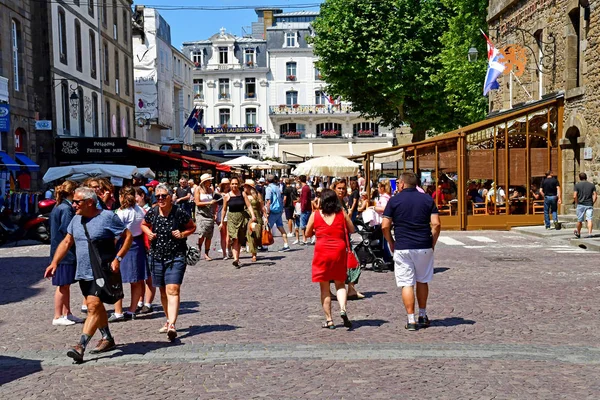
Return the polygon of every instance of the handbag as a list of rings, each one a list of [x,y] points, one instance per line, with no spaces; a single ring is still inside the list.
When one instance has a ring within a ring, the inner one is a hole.
[[[269,246],[273,244],[274,242],[274,240],[272,232],[265,226],[265,228],[263,229],[261,241],[262,241],[262,246]]]
[[[354,284],[358,283],[359,278],[361,274],[360,264],[355,254],[350,245],[348,232],[345,218],[344,214],[344,233],[346,241],[347,261],[347,274],[346,283],[349,284],[351,283]]]
[[[114,239],[92,240],[87,230],[86,223],[82,223],[83,227],[88,243],[88,248],[96,292],[93,294],[100,299],[103,303],[114,304],[119,300],[124,298],[122,279],[121,275],[119,271],[115,272],[111,269],[111,264],[115,258],[117,253]]]

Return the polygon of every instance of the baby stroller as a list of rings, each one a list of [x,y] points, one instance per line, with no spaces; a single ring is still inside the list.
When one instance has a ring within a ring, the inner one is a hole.
[[[353,249],[360,264],[361,268],[365,268],[368,263],[371,263],[371,269],[376,272],[383,272],[389,269],[386,263],[383,259],[383,252],[381,244],[384,239],[380,224],[372,227],[364,223],[361,218],[357,218],[355,223],[356,227],[356,232],[361,236],[361,241]]]

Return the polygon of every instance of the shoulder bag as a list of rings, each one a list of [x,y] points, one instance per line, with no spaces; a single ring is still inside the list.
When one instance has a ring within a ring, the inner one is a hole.
[[[344,215],[344,233],[346,242],[347,260],[347,276],[346,283],[357,283],[359,279],[361,272],[360,265],[356,256],[350,245],[349,236],[347,228],[345,214]]]
[[[124,298],[122,279],[120,272],[114,272],[111,268],[111,264],[115,258],[117,253],[116,247],[114,239],[110,239],[92,240],[87,229],[86,223],[81,222],[88,242],[88,247],[96,291],[94,295],[99,298],[103,303],[114,304],[119,300]]]
[[[186,265],[192,266],[197,264],[201,257],[200,251],[197,247],[191,246],[186,242],[187,248],[185,258]],[[179,206],[173,205],[173,210],[171,211],[173,214],[173,230],[179,230],[179,227],[177,223],[177,214],[179,210]],[[154,231],[159,213],[159,209],[157,205],[153,208],[154,214],[153,219],[152,230]],[[185,239],[179,239],[182,240],[187,240]]]

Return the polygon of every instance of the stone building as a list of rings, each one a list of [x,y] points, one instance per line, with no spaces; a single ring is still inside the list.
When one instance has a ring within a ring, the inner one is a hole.
[[[488,19],[490,36],[497,46],[508,55],[508,70],[500,79],[500,89],[490,94],[490,110],[494,112],[517,108],[540,99],[562,93],[564,97],[564,110],[559,110],[558,118],[562,121],[562,131],[556,133],[558,140],[558,171],[564,194],[563,211],[571,207],[573,188],[579,172],[587,172],[590,181],[600,182],[600,83],[600,32],[597,28],[600,22],[598,2],[585,0],[529,0],[518,2],[510,0],[489,0]],[[556,129],[551,123],[550,130]]]
[[[131,26],[132,14],[131,10],[132,0],[101,0],[99,5],[101,40],[100,51],[103,98],[102,110],[103,118],[103,137],[134,137],[134,109],[133,98],[134,93],[133,80],[133,58]]]

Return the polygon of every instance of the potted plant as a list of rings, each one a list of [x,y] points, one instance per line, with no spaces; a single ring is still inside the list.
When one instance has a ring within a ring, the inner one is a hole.
[[[220,94],[220,98],[223,99],[227,99],[229,97],[227,93],[223,92]]]
[[[228,128],[228,124],[224,124],[220,127],[222,127],[222,129],[227,129]]]
[[[252,61],[248,61],[246,64],[247,66],[252,67],[254,64],[254,62]]]
[[[248,92],[247,94],[247,98],[253,98],[255,97],[255,93],[253,92]]]
[[[200,67],[200,63],[199,62],[195,62],[194,65],[196,68]]]
[[[293,106],[291,106],[295,109],[298,109],[299,108],[299,104],[293,104]]]
[[[287,78],[288,81],[294,81],[296,80],[296,76],[294,75],[288,75]]]

